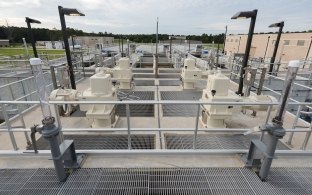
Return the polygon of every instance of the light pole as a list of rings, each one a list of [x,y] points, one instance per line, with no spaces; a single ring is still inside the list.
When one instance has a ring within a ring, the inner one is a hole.
[[[270,28],[273,27],[279,27],[279,30],[275,44],[275,45],[272,57],[270,61],[269,72],[269,74],[272,74],[274,64],[278,48],[282,32],[284,26],[284,22],[283,21],[281,22],[272,24],[269,26]]]
[[[169,55],[171,59],[172,49],[172,38],[173,37],[169,36],[170,44],[170,46]]]
[[[22,38],[25,50],[27,58],[28,57],[29,59],[29,54],[27,44],[25,38]]]
[[[34,36],[31,28],[31,23],[34,23],[41,24],[41,22],[37,20],[27,17],[26,17],[25,21],[27,24],[29,36],[30,37],[33,50],[33,51],[35,58],[38,58],[38,56],[36,48]]]
[[[158,35],[158,27],[159,23],[158,18],[157,16],[156,31],[156,51],[155,60],[156,58],[155,62],[156,60],[155,65],[155,77],[158,78],[158,40],[159,42]]]
[[[122,46],[121,51],[121,57],[124,57],[123,48],[124,44],[123,46],[123,36],[120,38],[122,38],[121,43],[121,48]]]
[[[306,62],[308,58],[310,51],[312,43],[312,36],[311,39],[308,49],[305,59],[303,66],[303,70],[306,64]]]
[[[245,11],[236,13],[231,19],[238,19],[242,18],[244,19],[249,18],[251,19],[250,24],[248,36],[246,45],[245,52],[241,69],[240,73],[240,77],[238,90],[236,93],[239,95],[243,96],[243,85],[245,70],[247,67],[248,61],[251,45],[255,25],[256,21],[257,13],[258,10],[256,9],[252,11]]]
[[[127,57],[130,58],[130,52],[129,39],[127,39]]]
[[[266,47],[263,60],[264,62],[266,55],[267,51],[270,38],[270,36],[268,36]]]
[[[188,53],[190,53],[190,47],[191,41],[189,36],[188,45]]]
[[[119,44],[119,52],[121,52],[121,48],[120,35],[118,40]]]
[[[76,89],[75,78],[73,71],[73,69],[71,57],[69,45],[68,38],[67,34],[66,29],[65,15],[72,16],[86,16],[78,10],[74,8],[63,8],[62,6],[58,6],[59,14],[61,25],[62,30],[63,38],[65,49],[66,56],[69,70],[69,73],[71,84],[72,89]]]
[[[227,33],[227,26],[226,24],[225,29],[224,39],[223,46],[223,54],[224,52],[225,46]]]
[[[74,51],[74,47],[75,43],[74,37],[76,37],[76,35],[72,35],[71,37],[72,41],[73,52]]]
[[[241,40],[241,36],[240,35],[239,39],[237,51],[238,54],[239,52],[240,44]]]

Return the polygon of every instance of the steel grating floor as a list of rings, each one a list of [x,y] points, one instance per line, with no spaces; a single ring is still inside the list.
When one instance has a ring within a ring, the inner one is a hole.
[[[177,105],[172,104],[168,105],[162,105],[163,115],[164,117],[185,116],[196,116],[197,110],[197,106],[195,105],[187,105],[175,104]],[[198,100],[202,97],[202,92],[200,91],[161,91],[161,100]]]
[[[252,139],[258,139],[261,137],[258,135],[239,135],[213,134],[199,134],[197,137],[196,149],[249,149],[250,144]],[[193,143],[194,135],[186,134],[165,134],[165,147],[168,149],[193,149]],[[289,150],[289,148],[281,142],[279,140],[277,147],[278,150]],[[265,142],[267,138],[265,135],[263,141]]]
[[[74,140],[75,148],[79,150],[89,149],[100,150],[104,149],[111,150],[117,150],[128,149],[128,135],[74,135],[70,134],[68,135],[64,134],[64,139]],[[155,135],[131,135],[131,143],[132,149],[155,149]],[[37,148],[40,150],[49,150],[50,147],[47,141],[41,136],[37,141]],[[33,150],[32,145],[27,148],[29,150]]]
[[[138,195],[153,195],[157,194],[162,195],[172,194],[195,195],[243,195],[292,195],[296,194],[305,195],[312,195],[312,183],[311,178],[312,172],[312,168],[272,168],[269,176],[267,182],[262,182],[254,172],[246,168],[128,168],[108,168],[98,169],[78,169],[71,173],[67,179],[67,181],[62,183],[58,182],[54,169],[20,169],[0,170],[0,194],[29,195],[78,195],[82,194],[101,195],[121,195],[125,194]]]
[[[138,79],[134,80],[135,87],[136,86],[155,86],[155,81],[153,80],[139,80]]]
[[[173,79],[169,80],[159,80],[159,86],[180,86],[181,85],[181,81],[180,80],[176,80]]]
[[[123,90],[118,93],[118,98],[121,100],[154,100],[154,92],[152,91],[131,91]],[[132,104],[134,105],[130,105],[130,116],[133,117],[154,117],[154,105],[150,104]],[[117,105],[116,112],[119,116],[126,116],[126,106],[124,105]]]

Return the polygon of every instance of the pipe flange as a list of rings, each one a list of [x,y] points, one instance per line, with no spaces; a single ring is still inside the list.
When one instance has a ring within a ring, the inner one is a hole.
[[[51,126],[49,125],[54,124],[55,120],[55,118],[51,116],[47,116],[49,117],[45,117],[42,121],[42,124],[45,126]]]

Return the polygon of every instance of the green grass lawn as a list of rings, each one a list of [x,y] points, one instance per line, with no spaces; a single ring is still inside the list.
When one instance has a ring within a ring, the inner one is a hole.
[[[212,48],[216,48],[217,49],[218,48],[218,44],[203,44],[203,45],[205,49]],[[224,45],[223,44],[219,44],[219,49],[222,50],[223,50]]]
[[[26,55],[26,52],[24,48],[0,48],[0,56],[7,56],[11,57],[15,55]],[[65,52],[64,50],[60,50],[52,49],[51,50],[47,49],[37,49],[38,54],[56,54],[64,54]],[[33,52],[31,46],[29,49],[28,47],[29,54],[33,56]]]

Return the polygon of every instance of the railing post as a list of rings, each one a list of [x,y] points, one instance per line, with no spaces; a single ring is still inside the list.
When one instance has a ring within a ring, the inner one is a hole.
[[[5,104],[1,104],[2,111],[5,121],[9,134],[11,142],[13,146],[14,151],[15,150],[19,150],[18,149],[15,137],[13,132],[11,132],[11,128],[12,130],[10,122],[8,115],[6,111],[6,106]]]
[[[53,85],[54,90],[55,89],[58,89],[56,77],[55,72],[54,66],[52,64],[50,67],[51,77]]]
[[[128,149],[131,150],[131,136],[130,121],[130,108],[129,104],[126,104],[126,111],[127,121],[128,135]]]
[[[197,138],[198,128],[198,124],[200,112],[200,108],[201,104],[198,104],[197,106],[197,110],[195,124],[194,136],[193,143],[193,148],[195,151],[196,147]]]
[[[302,150],[306,150],[307,145],[311,136],[312,130],[312,121],[310,124],[309,130],[310,128],[310,131],[306,133],[306,134],[305,138],[301,147]]]
[[[296,116],[293,123],[292,128],[293,129],[295,129],[296,128],[299,117],[302,107],[302,105],[299,105],[296,115]],[[286,144],[291,145],[294,134],[294,132],[291,132],[289,136],[289,138],[287,142],[286,143]]]
[[[22,114],[21,107],[20,109],[20,104],[17,104],[18,113],[23,127],[26,129],[26,124],[25,123],[24,116]],[[25,134],[26,141],[28,145],[31,145],[31,142],[29,137],[27,133],[27,132],[24,131],[24,136]]]

